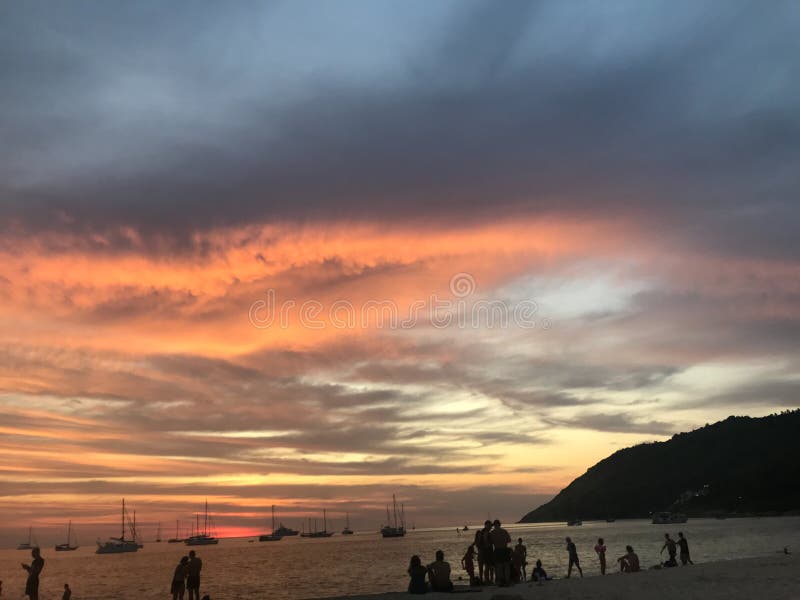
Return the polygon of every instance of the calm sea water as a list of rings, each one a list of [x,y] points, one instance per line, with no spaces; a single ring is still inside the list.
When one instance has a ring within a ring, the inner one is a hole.
[[[453,579],[466,578],[459,561],[475,530],[459,535],[454,528],[411,531],[405,538],[385,539],[373,532],[322,539],[287,538],[279,542],[265,543],[223,539],[218,546],[195,548],[204,563],[202,593],[210,593],[212,600],[259,599],[295,600],[315,597],[405,590],[407,583],[406,569],[411,554],[419,554],[424,562],[432,561],[435,550],[442,549],[453,567]],[[612,523],[587,523],[580,527],[567,527],[562,524],[542,524],[507,527],[515,540],[521,536],[527,545],[530,563],[541,557],[548,574],[563,576],[567,567],[563,538],[569,534],[577,544],[585,575],[598,575],[598,563],[592,549],[598,537],[605,537],[610,567],[628,544],[633,545],[645,567],[658,563],[664,532],[683,531],[688,538],[694,562],[769,555],[788,545],[800,553],[800,517],[694,520],[675,526],[653,525],[643,520],[629,520]],[[142,600],[170,598],[169,589],[174,566],[189,549],[181,544],[147,543],[137,554],[95,555],[91,544],[66,554],[43,549],[46,564],[42,577],[40,599],[59,600],[65,581],[71,584],[75,600],[103,599]],[[25,576],[19,564],[30,560],[28,551],[0,550],[0,577],[5,598],[17,599],[23,597]]]

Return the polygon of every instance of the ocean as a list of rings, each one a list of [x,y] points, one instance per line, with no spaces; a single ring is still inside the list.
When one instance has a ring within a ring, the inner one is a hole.
[[[442,549],[453,568],[453,579],[467,581],[459,562],[478,525],[465,533],[456,532],[456,527],[410,531],[405,538],[384,539],[376,532],[358,532],[354,535],[320,539],[286,538],[278,542],[264,543],[242,539],[222,539],[219,545],[194,548],[204,562],[201,594],[209,593],[212,600],[263,599],[289,600],[406,590],[406,570],[411,554],[419,554],[424,563],[433,561],[435,550]],[[548,574],[562,578],[567,570],[564,537],[570,535],[576,544],[586,577],[600,574],[593,547],[598,537],[603,537],[608,548],[609,570],[615,570],[615,559],[624,553],[625,544],[633,545],[644,568],[659,563],[664,532],[685,532],[694,562],[702,562],[770,555],[788,546],[800,553],[800,517],[733,519],[692,519],[681,525],[655,525],[643,520],[621,520],[614,523],[589,522],[577,527],[555,524],[507,525],[514,541],[521,536],[528,548],[529,568],[540,557]],[[182,544],[150,543],[136,553],[112,555],[94,555],[95,544],[85,544],[74,552],[56,552],[50,547],[41,552],[46,561],[40,585],[40,600],[60,600],[64,582],[71,585],[74,600],[145,600],[170,598],[170,582],[175,565],[190,549]],[[0,551],[0,576],[4,598],[23,598],[25,575],[19,562],[30,562],[30,552],[7,549]]]

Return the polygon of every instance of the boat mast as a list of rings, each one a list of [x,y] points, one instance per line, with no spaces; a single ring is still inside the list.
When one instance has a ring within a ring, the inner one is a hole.
[[[397,508],[396,497],[394,493],[393,496],[393,510],[394,522],[394,526],[396,529],[398,525]]]
[[[273,504],[271,508],[272,512],[272,533],[274,536],[275,532],[275,505]]]
[[[208,536],[208,505],[207,500],[206,498],[205,505],[204,528],[204,535]]]
[[[121,541],[124,541],[125,537],[125,501],[123,497],[122,503],[121,526]]]
[[[323,532],[327,532],[326,512],[326,509],[323,509]]]

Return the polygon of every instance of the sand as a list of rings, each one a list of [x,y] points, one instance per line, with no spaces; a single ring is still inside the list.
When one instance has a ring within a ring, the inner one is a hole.
[[[693,599],[712,600],[745,599],[800,600],[800,556],[777,554],[771,556],[709,563],[629,574],[614,573],[603,576],[551,580],[540,586],[534,583],[522,583],[509,588],[486,587],[481,590],[454,594],[430,593],[420,597],[432,600],[462,598],[466,600],[523,600],[543,599],[564,600],[654,600],[663,599],[680,600]],[[348,600],[386,600],[420,598],[406,593],[398,593],[352,596]]]

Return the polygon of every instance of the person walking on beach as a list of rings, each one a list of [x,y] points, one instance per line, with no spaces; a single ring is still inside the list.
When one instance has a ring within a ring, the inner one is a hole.
[[[493,579],[493,566],[491,542],[489,536],[492,526],[492,521],[486,520],[484,524],[484,528],[476,531],[474,542],[477,551],[478,567],[478,573],[481,583],[490,583]]]
[[[678,534],[679,538],[677,542],[680,548],[680,558],[682,565],[693,564],[690,555],[688,542],[681,531]]]
[[[526,581],[527,549],[523,542],[522,538],[518,538],[518,542],[513,551],[512,560],[512,565],[517,573],[519,581]]]
[[[606,547],[603,538],[599,538],[596,545],[595,545],[594,549],[597,554],[599,559],[601,575],[606,575]]]
[[[677,555],[677,545],[674,540],[670,537],[669,533],[664,533],[665,541],[660,553],[663,554],[664,549],[668,549],[669,559],[663,566],[672,567],[677,566],[676,553]]]
[[[187,576],[186,583],[186,588],[188,591],[188,596],[189,600],[200,600],[200,575],[202,568],[202,561],[196,554],[194,550],[189,552],[189,558],[186,569]]]
[[[581,578],[583,577],[582,570],[579,562],[579,558],[577,552],[576,545],[572,541],[570,537],[566,537],[566,549],[569,555],[569,562],[568,567],[567,578],[570,578],[573,565],[578,569]]]
[[[409,575],[410,579],[408,588],[408,592],[412,594],[423,594],[427,593],[428,589],[425,579],[428,572],[426,568],[422,566],[421,560],[418,555],[413,555],[410,560],[410,563],[407,571]]]
[[[500,520],[496,519],[493,524],[494,527],[489,536],[493,549],[495,581],[499,586],[507,586],[510,584],[511,556],[511,549],[508,547],[512,540],[507,530],[502,528]]]
[[[470,545],[461,561],[463,567],[467,573],[469,577],[470,585],[475,585],[475,577],[474,558],[475,554],[474,549],[474,545]]]
[[[450,579],[451,569],[450,564],[444,560],[444,554],[442,550],[437,550],[435,555],[436,561],[428,565],[428,575],[432,591],[445,592],[449,592],[453,590],[453,585]]]
[[[617,559],[619,563],[621,572],[638,572],[640,569],[639,557],[635,553],[632,546],[628,545],[626,548],[626,554]]]
[[[37,547],[32,549],[32,553],[31,554],[33,559],[30,565],[22,563],[21,567],[29,573],[26,581],[25,594],[32,600],[38,600],[39,596],[39,577],[44,565],[44,560],[40,554],[40,549]]]
[[[183,600],[186,588],[186,579],[188,572],[189,556],[183,556],[174,571],[171,586],[171,591],[173,600]]]

